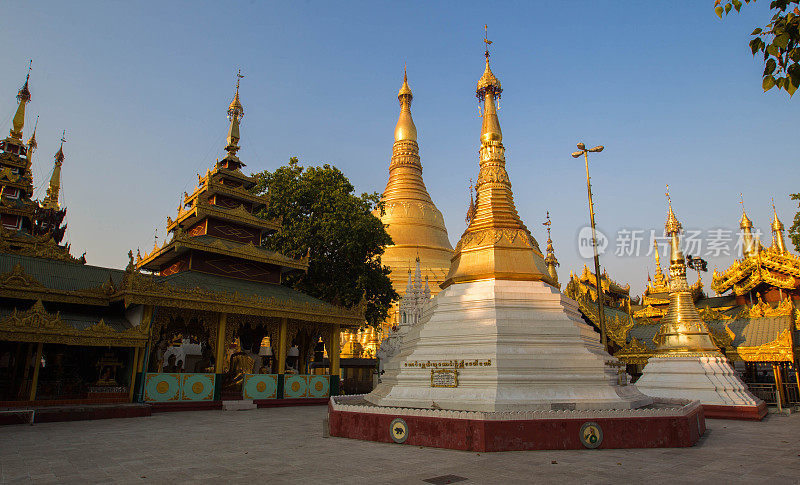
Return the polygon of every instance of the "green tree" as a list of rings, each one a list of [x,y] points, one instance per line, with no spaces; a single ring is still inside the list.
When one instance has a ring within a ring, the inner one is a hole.
[[[769,8],[775,12],[768,24],[761,28],[757,28],[751,33],[753,37],[749,44],[753,55],[759,52],[763,54],[765,65],[762,77],[762,87],[765,92],[775,87],[785,90],[791,97],[800,84],[800,8],[798,8],[799,0],[772,0]],[[715,12],[721,18],[732,10],[739,12],[744,2],[748,4],[757,0],[715,0]]]
[[[304,256],[308,252],[310,261],[307,273],[289,275],[284,279],[287,285],[330,303],[351,307],[364,300],[366,306],[365,317],[369,325],[376,326],[387,318],[392,302],[399,298],[388,277],[390,269],[381,263],[381,254],[392,241],[380,220],[370,213],[378,206],[382,210],[379,193],[354,195],[354,187],[341,171],[327,164],[320,167],[302,167],[297,158],[292,157],[288,163],[272,172],[266,171],[254,175],[258,181],[253,191],[258,194],[270,194],[270,204],[259,215],[265,218],[282,220],[282,230],[267,237],[264,242],[265,246],[292,257]]]
[[[795,249],[800,253],[800,211],[795,214],[792,225],[789,230],[789,236]],[[800,193],[796,193],[794,194],[790,194],[790,199],[800,201]],[[798,205],[800,208],[800,203]]]

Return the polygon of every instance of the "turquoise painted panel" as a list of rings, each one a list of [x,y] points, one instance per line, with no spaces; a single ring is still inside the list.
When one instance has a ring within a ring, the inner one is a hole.
[[[322,398],[329,397],[330,387],[330,375],[308,375],[308,397],[315,398]]]
[[[245,374],[243,386],[242,385],[244,399],[275,399],[277,395],[278,374]]]
[[[308,397],[308,375],[284,375],[284,398],[303,398]]]
[[[155,373],[148,373],[146,377],[145,387],[144,400],[148,402],[167,402],[180,400],[180,378],[181,374]]]
[[[213,400],[215,378],[215,374],[192,373],[190,374],[182,374],[181,391],[181,400],[186,401],[194,401]]]

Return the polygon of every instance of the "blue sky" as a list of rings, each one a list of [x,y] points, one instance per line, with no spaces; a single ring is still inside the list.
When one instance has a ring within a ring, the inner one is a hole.
[[[63,184],[73,254],[85,252],[91,264],[124,267],[128,249],[151,249],[155,228],[163,242],[166,215],[173,217],[181,194],[223,153],[227,109],[238,68],[243,70],[241,97],[245,108],[240,155],[252,171],[275,168],[296,155],[306,164],[332,163],[344,171],[360,191],[382,191],[386,182],[403,65],[407,63],[427,187],[444,216],[454,246],[463,231],[469,180],[476,177],[480,122],[473,90],[483,68],[482,46],[483,24],[489,23],[493,69],[505,88],[499,112],[518,212],[543,246],[546,236],[540,223],[549,209],[562,282],[584,265],[577,246],[577,233],[588,221],[583,162],[569,157],[577,141],[607,146],[591,163],[598,225],[611,238],[612,250],[601,261],[614,278],[641,292],[653,256],[617,257],[612,253],[619,229],[646,230],[662,232],[665,218],[665,184],[670,184],[674,209],[686,228],[708,231],[714,228],[738,229],[740,192],[752,220],[768,237],[772,196],[787,227],[797,207],[787,196],[798,188],[797,103],[782,92],[761,93],[761,64],[749,54],[749,32],[770,18],[766,0],[719,21],[711,0],[664,2],[614,1],[558,2],[361,2],[90,2],[4,2],[0,80],[0,129],[7,131],[29,58],[34,59],[26,139],[36,115],[40,116],[34,173],[37,185],[47,181],[62,128],[67,130]],[[710,268],[730,265],[732,255],[708,258]]]

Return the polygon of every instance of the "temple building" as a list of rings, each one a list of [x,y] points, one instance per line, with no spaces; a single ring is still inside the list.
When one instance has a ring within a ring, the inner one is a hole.
[[[741,255],[724,271],[714,270],[710,287],[717,294],[711,297],[705,293],[699,270],[697,280],[689,286],[692,302],[707,327],[713,342],[727,358],[753,394],[771,405],[795,405],[800,403],[800,362],[800,319],[795,304],[800,286],[800,258],[788,250],[783,234],[784,226],[773,209],[772,232],[772,245],[764,248],[752,232],[753,223],[744,211],[739,221],[743,242]],[[659,251],[655,247],[655,275],[647,277],[647,286],[641,298],[631,298],[625,293],[615,291],[622,286],[610,284],[604,295],[606,326],[611,354],[627,364],[627,371],[637,379],[650,357],[656,353],[658,345],[655,341],[661,322],[668,310],[670,278],[662,271]],[[599,331],[594,276],[585,268],[581,276],[572,275],[566,289],[567,295],[578,301],[583,317]]]
[[[99,403],[141,401],[164,407],[185,404],[222,407],[222,399],[268,402],[273,399],[320,399],[339,391],[340,332],[363,325],[363,308],[339,308],[280,284],[284,273],[307,270],[308,258],[292,259],[260,246],[268,232],[280,230],[280,223],[257,217],[256,212],[270,202],[268,197],[254,196],[249,190],[256,180],[240,171],[244,164],[238,157],[239,125],[244,112],[237,89],[228,111],[230,121],[224,158],[199,178],[197,187],[184,197],[175,220],[166,218],[171,238],[144,255],[129,253],[129,265],[123,270],[91,266],[69,254],[69,247],[58,245],[63,234],[63,210],[59,204],[60,170],[65,159],[62,140],[47,195],[41,202],[31,200],[33,184],[30,169],[35,139],[26,145],[21,142],[25,105],[30,99],[27,81],[18,98],[20,103],[10,137],[2,142],[0,179],[4,227],[0,239],[0,400],[16,405],[59,403]]]
[[[382,196],[383,212],[376,210],[375,215],[381,219],[393,241],[392,245],[386,247],[381,261],[391,269],[390,277],[394,288],[402,297],[406,290],[406,276],[411,271],[415,271],[415,261],[419,260],[421,275],[428,279],[431,293],[434,297],[440,290],[439,285],[444,282],[450,267],[453,249],[449,240],[443,217],[430,196],[423,181],[416,127],[411,114],[412,93],[405,74],[403,83],[398,93],[400,112],[394,134],[394,142],[389,168],[389,178]],[[389,327],[396,324],[399,308],[395,308],[390,318]]]

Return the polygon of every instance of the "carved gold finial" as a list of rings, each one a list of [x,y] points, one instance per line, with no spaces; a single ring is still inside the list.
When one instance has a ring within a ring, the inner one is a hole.
[[[237,73],[236,90],[235,95],[229,106],[227,113],[231,123],[229,129],[227,137],[227,143],[226,150],[231,157],[236,157],[236,153],[239,149],[238,143],[240,139],[239,123],[244,114],[244,110],[239,97],[239,92],[240,80],[244,77],[241,73],[241,69],[239,69]]]
[[[10,137],[21,142],[22,138],[22,133],[24,125],[26,104],[31,100],[31,94],[29,88],[29,80],[32,67],[32,60],[30,60],[25,82],[18,92],[16,98],[19,103],[12,122],[12,127],[10,131]]]
[[[469,193],[470,197],[470,203],[466,215],[465,221],[468,225],[475,214],[476,209],[473,196],[473,182],[470,177]]]
[[[680,233],[682,230],[682,226],[676,217],[673,211],[671,203],[671,199],[669,191],[669,186],[667,185],[666,195],[668,202],[668,218],[665,224],[665,233],[670,236]]]
[[[780,253],[785,253],[787,252],[783,233],[784,227],[783,223],[779,220],[775,206],[773,197],[772,201],[773,215],[773,220],[771,226],[773,234],[773,242],[772,247]]]
[[[740,220],[740,228],[749,232],[750,229],[752,229],[753,225],[752,221],[747,216],[744,204],[743,198],[743,194],[740,192],[740,202],[742,209],[742,216]]]
[[[48,188],[46,192],[46,196],[41,203],[42,208],[57,210],[61,208],[59,204],[60,180],[61,168],[65,159],[63,149],[63,145],[66,141],[65,134],[65,130],[62,130],[61,144],[54,157],[55,158],[53,171],[50,180]]]
[[[551,228],[552,222],[549,215],[549,211],[546,211],[546,220],[543,224],[547,229],[547,245],[546,250],[547,254],[544,261],[547,267],[550,278],[553,285],[559,287],[558,278],[556,267],[560,265],[554,253],[553,243],[551,237]]]

